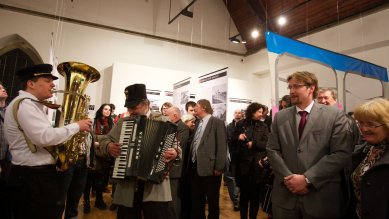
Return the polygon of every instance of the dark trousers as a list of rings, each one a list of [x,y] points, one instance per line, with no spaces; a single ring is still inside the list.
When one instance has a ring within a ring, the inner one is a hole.
[[[314,217],[307,214],[305,209],[303,205],[302,199],[299,199],[294,209],[286,209],[282,207],[275,204],[274,203],[272,207],[273,211],[273,218],[276,219],[341,219],[339,218],[330,218],[325,216],[327,215],[323,215],[323,217]],[[346,219],[350,219],[352,218],[348,218]]]
[[[260,184],[256,182],[256,178],[252,175],[250,174],[246,174],[248,175],[239,176],[240,180],[240,213],[241,219],[247,219],[248,217],[251,219],[256,219],[258,214],[261,196],[261,184]]]
[[[11,193],[9,189],[8,181],[9,175],[11,168],[11,163],[9,160],[5,159],[4,160],[0,160],[1,173],[0,174],[0,218],[5,219],[10,219],[11,217]]]
[[[11,188],[12,202],[12,210],[14,219],[23,219],[27,218],[32,219],[53,218],[57,218],[60,213],[60,189],[58,173],[54,165],[37,166],[31,167],[13,165],[11,171],[9,180]]]
[[[89,168],[88,170],[87,168],[87,174],[86,181],[84,189],[84,193],[83,197],[84,201],[84,205],[90,205],[90,194],[92,189],[96,189],[95,188],[94,176],[95,170]]]
[[[75,217],[78,215],[78,207],[79,201],[83,193],[86,184],[87,172],[86,159],[79,160],[65,172],[61,173],[61,214],[59,218],[60,219],[62,218],[62,213],[65,207],[65,219]]]
[[[100,203],[104,202],[103,199],[103,192],[106,187],[107,187],[108,183],[108,179],[105,174],[104,170],[98,170],[88,169],[87,172],[87,178],[84,191],[84,204],[89,205],[90,203],[90,195],[91,189],[96,191],[96,202],[94,203]]]
[[[134,194],[133,207],[127,207],[120,205],[118,205],[117,214],[117,219],[130,219],[128,218],[135,219],[142,219],[142,204],[144,188],[144,183],[138,182],[137,184],[137,188]]]
[[[191,219],[205,219],[205,197],[207,198],[208,204],[208,219],[218,219],[220,214],[219,201],[221,181],[221,176],[199,176],[197,172],[196,163],[192,163],[191,171],[191,189],[192,209],[191,207],[192,215]]]
[[[178,219],[180,214],[181,216],[181,194],[180,190],[181,184],[181,178],[170,178],[170,183],[172,199],[171,207],[175,214]]]
[[[191,196],[191,181],[190,177],[192,176],[186,172],[184,172],[181,179],[182,180],[181,185],[180,191],[181,195],[181,215],[178,215],[179,218],[184,219],[190,219],[192,214],[191,209],[191,205],[192,201]]]

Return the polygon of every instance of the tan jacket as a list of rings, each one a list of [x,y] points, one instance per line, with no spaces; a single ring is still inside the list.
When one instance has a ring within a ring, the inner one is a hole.
[[[164,202],[168,201],[172,201],[170,185],[168,176],[161,184],[156,184],[148,182],[145,183],[143,198],[143,202],[151,201]],[[128,180],[119,180],[115,191],[113,203],[121,205],[128,207],[133,207],[133,202],[135,190],[136,183],[136,179],[130,179]],[[111,130],[109,134],[105,136],[101,139],[101,149],[108,157],[107,145],[111,142],[119,142],[119,138],[122,125],[124,119],[121,117]],[[159,113],[151,112],[150,118],[161,121],[168,121],[168,118],[163,116]]]

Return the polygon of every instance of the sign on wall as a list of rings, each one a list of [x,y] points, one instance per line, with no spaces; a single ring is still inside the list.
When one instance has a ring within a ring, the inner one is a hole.
[[[226,121],[227,108],[228,86],[227,67],[222,69],[218,70],[205,75],[199,77],[198,91],[196,95],[196,100],[202,99],[206,99],[210,101],[213,109],[213,116],[217,117],[225,121]]]
[[[186,113],[185,109],[185,105],[190,99],[190,84],[191,78],[187,78],[174,84],[173,87],[173,105],[179,107],[180,111],[181,111],[181,115],[185,115]]]

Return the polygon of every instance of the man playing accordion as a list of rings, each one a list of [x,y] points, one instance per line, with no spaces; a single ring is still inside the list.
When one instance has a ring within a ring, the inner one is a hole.
[[[172,199],[169,178],[167,177],[159,184],[147,181],[146,182],[139,180],[135,177],[130,177],[129,179],[119,180],[115,191],[113,203],[118,205],[117,218],[119,219],[132,218],[142,218],[142,214],[145,219],[159,219],[176,218],[175,212],[173,210],[170,206]],[[149,107],[150,103],[146,94],[146,88],[144,84],[133,84],[125,88],[126,99],[125,104],[131,117],[144,115],[153,120],[168,121],[168,118],[161,115],[160,113],[152,112]],[[120,118],[107,136],[103,137],[100,143],[101,150],[108,156],[116,158],[121,154],[121,144],[119,143],[119,139],[123,122],[126,118]],[[177,150],[173,148],[168,148],[163,154],[166,163],[175,160],[178,155]]]

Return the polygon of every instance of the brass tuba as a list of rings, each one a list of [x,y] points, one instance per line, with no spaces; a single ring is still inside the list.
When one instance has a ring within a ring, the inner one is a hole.
[[[86,64],[78,62],[66,62],[59,64],[57,68],[59,73],[65,78],[65,91],[55,91],[63,94],[63,102],[61,108],[61,114],[58,127],[62,127],[74,122],[88,118],[88,112],[90,97],[84,94],[85,91],[88,84],[99,80],[100,74],[96,69]],[[81,144],[84,142],[88,134],[87,132],[79,132],[62,144],[56,147],[48,147],[55,149],[55,153],[50,151],[53,156],[57,159],[57,167],[59,171],[64,171],[77,161]]]

